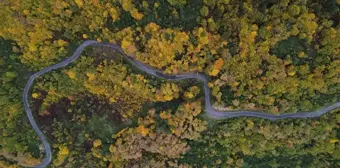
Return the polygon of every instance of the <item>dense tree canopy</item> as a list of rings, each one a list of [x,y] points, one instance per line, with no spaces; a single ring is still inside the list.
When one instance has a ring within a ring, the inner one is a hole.
[[[214,108],[222,110],[245,109],[259,110],[275,114],[314,110],[338,101],[340,96],[340,0],[318,1],[314,0],[122,0],[1,0],[0,5],[0,112],[0,167],[13,167],[37,164],[44,154],[38,138],[28,123],[21,99],[23,88],[30,74],[67,58],[81,42],[89,39],[117,44],[130,56],[148,65],[170,74],[197,71],[208,77]],[[52,167],[240,167],[338,167],[340,158],[339,147],[339,109],[318,119],[271,121],[244,117],[220,121],[207,119],[204,113],[204,101],[201,83],[194,80],[171,82],[156,78],[141,72],[124,60],[121,55],[109,48],[96,46],[87,48],[75,62],[64,68],[50,72],[36,80],[30,93],[30,102],[35,118],[52,145],[53,159]]]

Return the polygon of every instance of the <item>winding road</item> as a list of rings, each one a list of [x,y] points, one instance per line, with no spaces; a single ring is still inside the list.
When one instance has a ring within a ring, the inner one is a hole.
[[[51,162],[52,158],[51,148],[49,144],[44,135],[38,127],[35,121],[30,108],[28,100],[29,91],[35,79],[42,75],[51,71],[57,69],[64,67],[68,65],[79,57],[85,47],[90,46],[104,46],[109,47],[117,51],[123,55],[125,59],[133,65],[137,67],[142,71],[154,76],[165,79],[170,80],[197,79],[204,83],[205,103],[206,111],[209,117],[216,119],[224,119],[234,117],[251,117],[262,118],[272,120],[284,119],[291,118],[307,118],[318,117],[336,108],[340,107],[340,102],[330,105],[322,109],[316,111],[310,112],[305,112],[289,113],[277,115],[254,111],[239,110],[237,111],[220,111],[213,109],[210,98],[211,94],[210,90],[208,86],[208,80],[204,75],[197,72],[192,72],[184,74],[174,75],[163,74],[163,72],[157,69],[155,69],[144,64],[125,54],[121,47],[114,44],[104,43],[100,43],[96,41],[92,40],[88,40],[83,42],[76,50],[71,57],[69,57],[63,61],[54,65],[48,67],[40,71],[33,74],[29,79],[24,89],[23,98],[24,107],[30,122],[34,130],[37,134],[42,142],[44,147],[46,156],[41,163],[33,167],[45,167]]]

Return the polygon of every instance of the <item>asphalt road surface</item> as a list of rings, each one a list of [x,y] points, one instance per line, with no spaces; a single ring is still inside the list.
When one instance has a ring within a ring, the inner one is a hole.
[[[213,109],[210,98],[211,94],[210,90],[208,86],[208,80],[204,75],[197,72],[191,72],[183,74],[175,75],[164,74],[163,72],[157,69],[148,66],[136,60],[132,57],[126,55],[120,46],[114,44],[104,43],[100,43],[96,41],[92,40],[88,40],[83,42],[75,51],[72,56],[57,64],[48,67],[32,75],[29,79],[24,89],[23,98],[24,107],[30,122],[33,128],[39,137],[43,144],[46,156],[41,163],[32,167],[45,167],[51,162],[52,158],[52,154],[50,145],[46,139],[44,135],[38,127],[33,117],[32,112],[29,106],[28,99],[29,91],[33,83],[36,78],[55,69],[59,69],[68,65],[79,57],[85,47],[90,46],[104,46],[109,47],[117,51],[123,55],[125,59],[133,65],[137,67],[142,71],[154,76],[165,79],[170,80],[196,79],[201,81],[204,85],[205,101],[205,105],[206,111],[208,116],[215,119],[223,119],[235,117],[251,117],[262,118],[272,120],[284,119],[291,118],[309,118],[318,117],[336,108],[340,107],[340,102],[333,104],[316,111],[310,112],[305,112],[287,113],[278,115],[255,111],[242,110],[232,111],[220,111]]]

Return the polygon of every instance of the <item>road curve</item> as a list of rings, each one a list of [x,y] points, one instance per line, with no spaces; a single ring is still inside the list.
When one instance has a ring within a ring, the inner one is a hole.
[[[36,78],[55,69],[59,69],[68,65],[79,57],[84,48],[88,46],[104,46],[109,47],[121,53],[128,62],[137,67],[142,71],[154,76],[168,80],[172,80],[195,79],[200,80],[204,85],[205,101],[205,105],[206,111],[209,117],[216,119],[224,119],[234,117],[251,117],[262,118],[272,120],[284,119],[291,118],[307,118],[318,117],[336,108],[340,107],[340,102],[335,103],[324,108],[316,111],[310,112],[305,112],[287,113],[278,115],[270,114],[262,112],[254,111],[241,110],[233,111],[220,111],[213,109],[210,98],[211,94],[210,90],[208,86],[208,80],[204,75],[197,72],[191,72],[177,75],[173,75],[163,74],[163,72],[157,69],[148,66],[144,64],[125,54],[121,47],[115,44],[102,43],[92,40],[87,40],[82,43],[76,50],[73,55],[69,57],[63,61],[54,65],[48,67],[40,71],[33,74],[29,79],[24,89],[23,98],[24,107],[30,122],[34,130],[37,134],[42,142],[44,147],[46,156],[40,164],[33,166],[38,168],[47,166],[51,162],[52,158],[51,148],[44,135],[38,127],[33,117],[32,112],[29,106],[28,99],[28,94],[31,87],[33,83]]]

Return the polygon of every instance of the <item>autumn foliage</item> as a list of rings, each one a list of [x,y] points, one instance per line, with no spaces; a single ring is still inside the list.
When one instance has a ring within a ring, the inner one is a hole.
[[[161,70],[166,74],[178,74],[196,71],[206,76],[209,81],[213,108],[220,110],[253,109],[275,114],[314,110],[339,101],[340,33],[339,18],[340,0],[317,1],[313,0],[274,0],[268,1],[240,0],[161,0],[157,1],[133,0],[1,0],[0,5],[0,110],[0,167],[16,167],[10,156],[27,158],[27,163],[44,157],[38,139],[28,123],[22,102],[22,90],[30,75],[70,56],[74,49],[85,40],[95,40],[119,45],[127,55],[147,65]],[[51,144],[54,158],[51,167],[250,167],[338,167],[339,154],[339,112],[335,111],[319,119],[307,120],[292,120],[272,122],[250,118],[237,118],[224,121],[206,120],[204,113],[204,94],[199,81],[188,80],[178,81],[168,81],[149,76],[127,63],[120,54],[107,47],[94,46],[86,48],[79,58],[67,67],[52,71],[36,79],[29,94],[30,106],[39,126]]]

